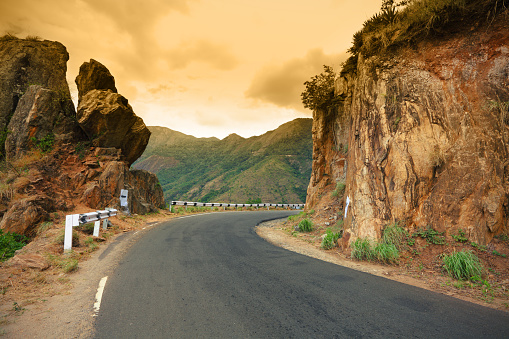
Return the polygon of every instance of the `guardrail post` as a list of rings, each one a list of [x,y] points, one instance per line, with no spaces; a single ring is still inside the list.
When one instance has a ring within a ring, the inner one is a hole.
[[[99,235],[100,221],[101,220],[97,220],[96,222],[95,220],[94,227],[93,236],[96,237],[100,236]]]
[[[76,214],[72,215],[66,215],[65,231],[64,236],[64,252],[68,252],[71,251],[72,247],[72,227],[80,225],[79,224],[79,214]]]

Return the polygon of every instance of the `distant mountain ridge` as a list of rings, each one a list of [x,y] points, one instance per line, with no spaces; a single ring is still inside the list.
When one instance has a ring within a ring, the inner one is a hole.
[[[304,203],[311,173],[312,155],[312,119],[300,118],[284,124],[275,129],[259,136],[244,138],[236,134],[232,134],[221,140],[217,138],[198,138],[163,127],[153,126],[148,127],[152,134],[145,151],[139,159],[133,164],[134,168],[147,170],[157,175],[162,186],[166,201],[181,200],[208,202],[225,202],[244,203],[250,201],[259,201],[269,203]]]

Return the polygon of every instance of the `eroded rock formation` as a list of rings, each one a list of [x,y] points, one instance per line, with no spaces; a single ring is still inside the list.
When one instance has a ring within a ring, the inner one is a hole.
[[[39,224],[51,218],[52,213],[58,211],[70,211],[77,205],[84,205],[91,209],[119,208],[120,189],[129,190],[129,208],[131,213],[142,214],[155,211],[157,207],[164,207],[163,193],[156,176],[148,172],[129,169],[130,164],[135,161],[144,150],[150,135],[141,118],[136,116],[125,98],[116,93],[113,77],[105,67],[94,60],[82,66],[77,82],[80,89],[81,114],[78,119],[71,99],[65,76],[68,56],[64,46],[57,42],[43,41],[30,41],[12,38],[0,40],[0,157],[7,160],[0,169],[2,190],[0,194],[0,228],[8,231],[33,236]],[[35,153],[27,152],[36,149]]]
[[[109,90],[114,93],[117,93],[117,90],[115,86],[115,82],[114,78],[106,67],[98,61],[91,59],[90,62],[86,62],[81,65],[78,75],[75,82],[76,82],[78,90],[78,97],[80,102],[83,95],[87,94],[90,91],[95,89],[105,91]]]
[[[319,193],[341,181],[347,183],[343,200],[336,203],[336,210],[343,210],[346,196],[351,200],[344,226],[345,232],[344,242],[348,243],[359,237],[379,238],[385,225],[398,221],[410,229],[429,227],[449,235],[461,229],[467,233],[470,241],[486,244],[496,235],[508,228],[509,164],[508,159],[509,47],[509,30],[504,23],[498,22],[489,28],[432,42],[422,42],[416,50],[406,49],[399,51],[397,57],[383,60],[376,56],[365,59],[359,56],[356,75],[338,79],[335,92],[344,100],[339,110],[331,116],[322,111],[315,112],[314,127],[314,155],[313,174],[308,190],[308,208],[315,208],[321,203]]]
[[[142,154],[145,149],[151,134],[141,118],[134,113],[126,98],[116,92],[113,78],[107,69],[101,64],[91,59],[91,62],[81,66],[80,73],[76,79],[79,91],[79,102],[77,114],[78,121],[94,145],[98,147],[113,147],[121,149],[129,166]],[[94,71],[98,71],[100,75],[96,76]]]
[[[77,117],[80,124],[92,141],[95,146],[108,148],[112,147],[121,149],[124,156],[129,165],[133,163],[144,151],[150,137],[150,132],[141,118],[134,113],[126,98],[116,93],[110,91],[92,90],[83,96],[78,107]]]
[[[14,39],[0,39],[0,151],[3,157],[5,138],[9,139],[7,157],[12,158],[25,153],[32,140],[46,137],[50,132],[58,140],[79,139],[85,137],[75,120],[75,111],[65,76],[67,68],[66,63],[69,57],[65,47],[57,42]]]

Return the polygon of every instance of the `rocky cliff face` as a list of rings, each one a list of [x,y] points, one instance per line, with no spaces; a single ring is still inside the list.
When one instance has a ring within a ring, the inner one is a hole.
[[[75,111],[65,76],[67,68],[66,63],[69,57],[65,47],[58,42],[46,41],[33,41],[17,39],[0,39],[0,48],[0,150],[8,159],[13,159],[22,154],[33,145],[34,138],[39,140],[51,134],[54,139],[67,141],[83,139],[84,134],[75,120]]]
[[[64,46],[57,42],[43,41],[30,41],[12,38],[0,38],[0,149],[0,229],[28,235],[34,234],[37,225],[51,218],[51,214],[56,211],[71,211],[76,205],[83,205],[91,209],[103,209],[107,207],[119,207],[120,189],[129,190],[129,208],[132,213],[145,214],[164,206],[163,192],[155,175],[145,171],[129,169],[130,165],[145,149],[150,133],[141,119],[135,115],[125,98],[116,93],[113,77],[104,66],[93,60],[81,67],[78,82],[81,114],[77,117],[65,77],[68,55]],[[102,117],[92,114],[99,110]],[[88,110],[90,106],[98,109]],[[113,96],[115,100],[107,100]]]
[[[509,210],[508,160],[509,116],[509,29],[503,20],[486,27],[431,42],[423,42],[415,49],[402,49],[394,57],[382,60],[375,56],[368,58],[359,57],[356,75],[337,79],[335,92],[344,102],[336,113],[315,111],[313,131],[314,147],[312,179],[308,189],[307,208],[331,208],[336,211],[344,210],[346,196],[351,200],[344,226],[344,245],[358,237],[380,238],[383,226],[400,221],[410,229],[429,227],[449,235],[462,228],[471,240],[485,245],[497,234],[507,230]],[[341,181],[347,185],[342,201],[326,202],[318,195]]]

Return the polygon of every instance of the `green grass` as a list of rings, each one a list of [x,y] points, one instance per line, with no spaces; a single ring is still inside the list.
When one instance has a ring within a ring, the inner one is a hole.
[[[375,259],[375,255],[372,244],[370,240],[366,238],[357,238],[351,245],[352,250],[351,255],[354,258],[360,260],[364,260],[371,261]]]
[[[26,236],[8,232],[4,233],[0,228],[0,261],[4,261],[14,256],[15,252],[23,247],[27,244],[29,240]]]
[[[386,244],[388,243],[379,242],[373,249],[373,255],[375,259],[383,263],[389,264],[397,262],[397,260],[399,257],[399,252],[396,246],[392,244]]]
[[[418,236],[424,239],[430,244],[440,245],[444,245],[446,243],[445,238],[446,237],[442,234],[445,232],[438,232],[430,227],[429,225],[426,229],[419,229],[412,235],[414,236]]]
[[[455,241],[463,243],[468,241],[468,238],[464,236],[466,235],[464,231],[461,229],[459,229],[457,235],[452,235],[452,237]]]
[[[330,229],[327,229],[324,237],[321,244],[321,247],[326,250],[331,249],[336,246],[336,243],[338,239],[342,237],[342,232],[344,231],[340,230],[339,232],[334,232]]]
[[[335,190],[332,192],[332,196],[338,198],[342,198],[343,196],[345,191],[346,185],[344,182],[341,181],[337,183],[336,186]]]
[[[306,218],[306,219],[301,220],[298,225],[299,231],[304,232],[311,232],[313,229],[313,224],[311,220]]]
[[[506,254],[503,254],[495,250],[494,251],[493,249],[492,254],[500,256],[504,258],[508,257],[507,256]]]
[[[403,228],[396,222],[395,224],[389,225],[384,229],[381,241],[386,244],[393,245],[399,250],[402,250],[406,248],[407,241],[408,237],[408,232]]]
[[[355,242],[351,244],[352,251],[351,256],[359,260],[376,261],[387,264],[391,264],[396,263],[400,255],[400,251],[405,249],[407,246],[407,242],[409,237],[407,231],[396,223],[386,227],[379,242],[374,242],[368,239],[358,238]]]
[[[460,280],[471,280],[475,277],[480,277],[483,271],[483,267],[479,259],[472,251],[467,250],[463,250],[460,252],[455,252],[449,255],[443,255],[442,259],[444,268],[449,275],[454,278]]]

